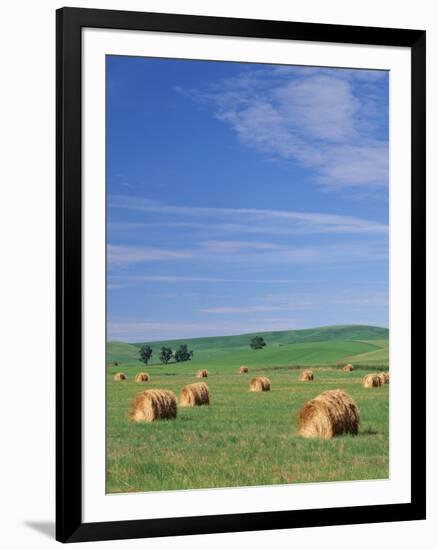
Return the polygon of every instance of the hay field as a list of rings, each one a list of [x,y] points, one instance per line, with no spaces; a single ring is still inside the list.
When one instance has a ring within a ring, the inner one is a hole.
[[[196,349],[193,361],[164,365],[150,364],[146,367],[127,354],[125,361],[120,361],[120,355],[136,345],[116,343],[119,364],[107,367],[107,492],[130,492],[349,480],[388,478],[388,447],[389,385],[368,389],[362,386],[363,376],[369,372],[387,371],[387,340],[380,339],[342,340],[288,344],[279,342],[259,351],[252,351],[246,346],[227,347],[223,341]],[[298,412],[304,402],[329,389],[340,389],[347,392],[358,404],[361,416],[359,436],[345,435],[328,440],[303,438],[297,434]],[[129,422],[128,416],[132,400],[139,391],[157,388],[172,390],[178,397],[183,387],[197,381],[195,374],[200,369],[208,369],[209,375],[206,380],[211,396],[211,405],[199,407],[178,407],[177,419],[148,424]],[[249,392],[251,376],[267,376],[271,382],[271,392]],[[354,357],[378,351],[380,362],[360,366],[354,362]],[[299,382],[297,364],[314,371],[315,381],[308,383]],[[140,385],[134,382],[135,374],[146,369],[152,380]],[[354,372],[342,372],[336,363],[346,358],[355,365]],[[112,376],[119,371],[126,373],[127,381],[115,382]],[[237,374],[241,363],[250,366],[249,376]]]

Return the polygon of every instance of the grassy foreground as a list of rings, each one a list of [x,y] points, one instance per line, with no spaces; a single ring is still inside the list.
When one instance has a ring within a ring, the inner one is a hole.
[[[126,492],[185,489],[348,480],[381,479],[388,477],[389,386],[365,390],[360,382],[366,372],[386,369],[388,340],[377,339],[365,341],[330,341],[275,345],[260,351],[252,351],[246,346],[237,346],[230,351],[226,346],[196,349],[193,361],[176,364],[143,366],[132,357],[116,366],[110,365],[107,370],[107,492]],[[359,436],[342,436],[331,440],[303,439],[297,435],[297,413],[302,404],[326,389],[344,389],[358,404],[362,416]],[[183,385],[196,381],[194,374],[200,368],[207,368],[210,376],[205,380],[211,392],[211,405],[193,408],[179,408],[177,420],[142,424],[131,423],[128,419],[130,404],[137,392],[150,388],[171,389],[178,396]],[[254,375],[266,375],[272,380],[272,391],[263,393],[248,392],[250,379]],[[349,373],[341,372],[334,362],[343,359],[362,358],[369,366]],[[315,382],[299,382],[297,364],[311,365],[315,374]],[[151,373],[151,383],[135,384],[134,375],[141,370]],[[123,382],[112,381],[113,373],[122,370],[129,378]],[[240,376],[236,371],[240,364],[249,365],[250,373]],[[377,360],[368,361],[368,354],[376,356]]]

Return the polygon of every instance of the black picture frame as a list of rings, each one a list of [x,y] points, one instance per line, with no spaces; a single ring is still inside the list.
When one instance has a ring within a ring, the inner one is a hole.
[[[57,323],[56,442],[56,539],[62,542],[73,542],[259,530],[426,519],[425,387],[425,85],[426,32],[422,30],[380,28],[167,14],[72,8],[61,8],[56,13],[57,87],[57,298],[56,319]],[[192,517],[82,523],[82,393],[81,357],[82,347],[82,294],[81,129],[81,72],[82,64],[81,33],[83,28],[119,29],[308,41],[405,47],[411,49],[411,107],[412,251],[412,362],[415,374],[411,379],[412,416],[411,421],[411,503],[252,513]]]

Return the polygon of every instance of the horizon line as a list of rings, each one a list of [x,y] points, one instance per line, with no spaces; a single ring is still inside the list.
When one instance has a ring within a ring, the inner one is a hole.
[[[309,330],[354,327],[366,327],[389,330],[389,327],[379,325],[357,324],[343,324],[341,325],[324,325],[312,327],[295,329],[286,329],[269,331],[269,330],[235,334],[225,334],[210,336],[201,336],[168,338],[151,340],[135,341],[129,341],[117,339],[113,340],[106,340],[106,345],[112,343],[142,344],[145,344],[159,342],[177,341],[192,340],[198,340],[214,338],[248,336],[260,334],[269,334],[281,332],[297,332]]]

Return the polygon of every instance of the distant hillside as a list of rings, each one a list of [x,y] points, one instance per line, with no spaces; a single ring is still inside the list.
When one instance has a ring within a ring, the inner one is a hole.
[[[243,348],[247,347],[251,338],[256,334],[262,336],[267,343],[268,347],[274,346],[275,348],[297,344],[304,344],[314,342],[340,341],[344,342],[353,341],[372,341],[379,340],[388,341],[389,333],[387,328],[363,325],[340,325],[338,326],[319,327],[310,329],[267,332],[261,332],[231,336],[222,336],[172,340],[143,342],[158,350],[163,346],[175,349],[182,343],[186,343],[189,348],[197,352],[232,350],[234,348]],[[130,362],[138,360],[138,349],[144,343],[107,342],[107,359],[108,363],[116,361],[123,362]],[[369,351],[364,349],[361,351]]]

